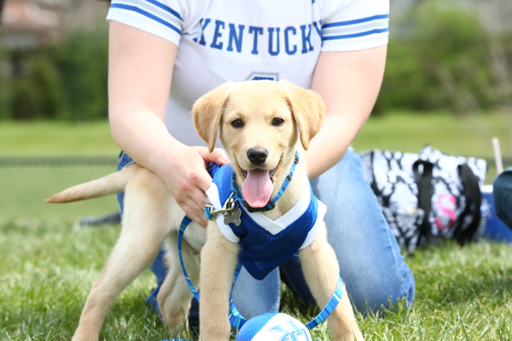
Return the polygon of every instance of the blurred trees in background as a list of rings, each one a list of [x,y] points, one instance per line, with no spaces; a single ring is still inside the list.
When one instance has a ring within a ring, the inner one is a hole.
[[[457,114],[508,109],[512,109],[512,24],[507,30],[491,32],[487,29],[474,10],[457,6],[441,6],[441,1],[423,1],[396,22],[390,35],[387,64],[383,85],[375,110],[379,113],[398,108],[418,110],[449,110]]]
[[[397,109],[424,111],[448,110],[457,114],[512,109],[512,25],[506,30],[489,30],[476,10],[467,6],[439,6],[448,3],[434,0],[423,0],[403,14],[392,16],[387,64],[383,86],[374,112],[378,114]],[[40,119],[93,120],[107,117],[107,64],[108,54],[107,31],[104,26],[100,29],[85,31],[73,31],[58,45],[36,47],[32,50],[1,51],[0,56],[5,65],[0,75],[0,119]]]
[[[0,119],[41,119],[92,120],[107,117],[108,32],[104,29],[99,30],[75,31],[68,34],[60,44],[47,46],[41,46],[31,50],[25,50],[3,51],[2,56],[6,65],[0,93]]]

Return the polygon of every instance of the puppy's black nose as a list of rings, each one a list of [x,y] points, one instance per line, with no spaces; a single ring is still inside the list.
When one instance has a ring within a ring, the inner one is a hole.
[[[262,147],[256,147],[249,149],[247,152],[247,156],[249,160],[252,164],[259,165],[264,164],[268,156],[268,150]]]

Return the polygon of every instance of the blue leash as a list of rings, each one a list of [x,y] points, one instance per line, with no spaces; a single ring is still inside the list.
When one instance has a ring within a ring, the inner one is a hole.
[[[334,293],[324,309],[312,320],[306,324],[306,327],[311,330],[326,320],[326,319],[336,307],[341,299],[344,285],[340,276]],[[182,242],[185,230],[192,220],[187,216],[185,216],[181,223],[178,234],[178,251],[182,270],[186,281],[191,291],[197,300],[200,301],[199,294],[190,280],[184,265],[182,255]],[[240,328],[248,321],[237,311],[232,298],[232,294],[235,283],[242,267],[241,263],[238,263],[236,267],[231,289],[230,300],[231,312],[229,316],[230,323],[233,327]],[[174,338],[169,341],[175,340]]]

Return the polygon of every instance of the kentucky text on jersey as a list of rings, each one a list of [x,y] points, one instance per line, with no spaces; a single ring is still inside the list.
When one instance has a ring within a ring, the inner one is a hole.
[[[287,12],[277,16],[270,12],[263,17],[256,15],[251,18],[251,14],[263,12],[265,7],[257,1],[241,4],[237,2],[234,10],[229,10],[230,4],[229,0],[222,1],[200,0],[113,0],[108,16],[108,20],[116,20],[142,29],[162,37],[178,45],[181,37],[186,36],[197,44],[216,50],[222,50],[234,53],[271,56],[307,54],[312,51],[322,49],[328,44],[327,50],[358,50],[376,46],[381,46],[387,43],[389,17],[389,1],[377,0],[344,1],[334,0],[313,1],[310,5],[297,5],[298,12]],[[280,4],[274,4],[275,10],[286,11],[293,1],[289,0]],[[274,26],[266,26],[266,22],[273,22]]]
[[[171,91],[166,113],[165,123],[171,135],[182,143],[189,145],[204,145],[204,141],[196,134],[190,113],[193,103],[201,96],[228,80],[237,81],[266,79],[273,80],[286,79],[298,86],[310,88],[319,56],[322,51],[357,51],[386,45],[388,41],[389,0],[284,0],[278,1],[270,0],[239,1],[235,0],[113,0],[107,19],[124,24],[160,37],[176,45],[178,49],[174,63],[168,67],[174,67]]]
[[[200,38],[194,38],[194,41],[201,45],[221,50],[242,53],[243,40],[248,39],[252,42],[251,46],[251,54],[257,55],[267,48],[270,56],[276,56],[282,53],[293,55],[299,52],[304,54],[314,50],[311,40],[313,34],[318,34],[321,40],[322,36],[321,22],[320,21],[298,26],[276,27],[265,27],[228,23],[220,20],[216,20],[209,18],[204,18],[200,20],[203,32]],[[267,34],[268,47],[259,45],[260,37]],[[214,31],[210,30],[211,34],[205,38],[205,30],[210,25],[214,26]]]

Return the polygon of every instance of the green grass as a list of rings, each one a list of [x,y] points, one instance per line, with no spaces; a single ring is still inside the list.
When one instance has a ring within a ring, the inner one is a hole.
[[[456,155],[486,157],[492,158],[493,154],[490,139],[495,136],[500,138],[503,156],[512,156],[512,115],[500,114],[490,114],[460,118],[446,113],[433,113],[412,115],[411,113],[395,113],[378,117],[371,117],[368,122],[354,142],[354,148],[359,151],[375,148],[395,150],[406,152],[417,152],[427,143],[447,153]],[[105,175],[114,170],[114,167],[105,166],[73,167],[42,167],[0,167],[0,217],[36,217],[40,218],[63,217],[69,218],[84,215],[102,214],[114,209],[116,204],[114,199],[108,198],[87,202],[67,205],[64,209],[46,204],[41,200],[69,186]],[[26,156],[57,155],[111,155],[114,159],[119,150],[111,138],[107,121],[87,123],[43,122],[0,122],[0,156],[22,155]],[[492,163],[486,181],[491,184],[496,174]]]
[[[117,203],[114,196],[93,200],[69,204],[65,206],[47,204],[43,200],[55,193],[73,185],[94,179],[106,175],[115,170],[115,166],[85,166],[81,167],[69,166],[50,167],[42,165],[28,167],[8,166],[0,167],[0,218],[8,219],[13,218],[64,219],[75,219],[81,216],[105,214],[117,209]],[[0,122],[0,156],[73,156],[80,155],[107,156],[111,155],[114,161],[120,149],[112,141],[107,120],[87,123],[77,123],[42,121],[32,122]]]
[[[469,156],[493,156],[491,138],[495,136],[500,138],[502,146],[502,154],[512,156],[512,113],[476,115],[460,117],[447,113],[425,113],[397,112],[381,116],[371,116],[369,120],[354,143],[354,147],[358,151],[375,148],[398,150],[406,152],[416,152],[427,143],[447,153]],[[107,120],[88,123],[38,122],[0,122],[0,155],[67,155],[71,154],[94,155],[116,155],[118,150],[111,138]]]
[[[94,155],[118,155],[119,149],[112,140],[109,127],[107,121],[97,121],[91,122],[75,123],[52,121],[40,121],[18,122],[0,121],[0,155]]]
[[[69,340],[77,325],[80,313],[92,284],[99,275],[119,232],[119,227],[105,228],[72,229],[72,221],[19,219],[0,221],[0,307],[0,340]],[[512,313],[512,249],[510,245],[482,243],[462,248],[452,245],[420,251],[408,261],[416,277],[417,291],[415,304],[406,312],[401,304],[394,312],[390,310],[378,316],[359,317],[361,329],[368,340],[511,340],[512,330],[510,319]],[[101,340],[140,340],[157,341],[170,337],[183,336],[184,332],[179,330],[170,333],[159,323],[158,318],[145,308],[143,302],[154,282],[152,275],[146,271],[122,293],[109,314],[101,335]],[[289,291],[285,289],[282,306],[305,322],[311,318],[313,311],[296,302]],[[314,329],[313,339],[330,340],[325,326]]]
[[[108,228],[74,229],[73,222],[80,216],[104,214],[117,209],[115,198],[111,197],[64,205],[44,204],[43,199],[69,186],[105,175],[113,170],[114,166],[60,167],[12,167],[0,167],[0,340],[69,340],[76,326],[88,292],[101,270],[119,234],[119,226]],[[512,292],[512,246],[486,243],[461,248],[451,245],[419,251],[414,258],[406,259],[416,276],[417,290],[415,303],[408,311],[401,306],[378,316],[359,317],[362,330],[368,340],[511,340]],[[354,143],[356,151],[377,148],[417,153],[426,142],[447,153],[469,156],[492,157],[491,136],[500,137],[503,156],[512,156],[512,120],[510,115],[498,114],[458,118],[445,114],[410,115],[404,112],[380,117],[372,117]],[[111,140],[107,122],[81,123],[40,122],[18,123],[0,122],[0,156],[26,155],[117,155],[118,149]],[[146,271],[122,294],[109,314],[102,332],[102,340],[161,340],[166,338],[186,336],[183,331],[174,331],[172,335],[160,324],[157,317],[144,307],[143,301],[155,283],[152,275]],[[305,321],[315,312],[299,304],[289,291],[284,288],[282,308]],[[313,339],[330,340],[325,324],[314,331]],[[491,182],[494,176],[491,169],[486,182]]]
[[[0,312],[0,340],[69,340],[73,333],[92,283],[99,275],[106,259],[119,234],[119,228],[88,229],[74,230],[70,221],[41,221],[26,219],[20,219],[16,221],[4,221],[0,223],[0,266],[2,280],[0,286],[0,304],[3,308]],[[103,338],[110,340],[161,340],[168,334],[159,324],[157,317],[146,310],[143,302],[153,282],[150,274],[146,272],[135,281],[120,297],[117,304],[111,311],[103,331]]]
[[[363,327],[367,332],[368,339],[385,340],[511,340],[512,330],[509,318],[512,312],[512,293],[510,289],[512,285],[512,249],[510,245],[482,243],[463,248],[453,245],[425,250],[417,253],[416,258],[408,261],[415,276],[417,285],[417,293],[415,303],[412,309],[401,316],[395,313],[388,314],[384,319],[372,317],[363,322]]]
[[[447,113],[429,113],[413,114],[409,112],[398,112],[392,114],[371,117],[354,142],[354,147],[358,151],[376,148],[394,150],[405,152],[418,152],[425,144],[429,144],[445,153],[464,156],[493,157],[493,151],[491,142],[492,136],[500,139],[502,156],[512,156],[512,113],[472,115],[460,117]]]
[[[117,202],[115,196],[111,196],[102,198],[63,205],[49,204],[43,201],[51,195],[71,186],[97,178],[101,177],[115,170],[115,166],[87,166],[83,167],[67,166],[52,167],[42,166],[34,166],[32,167],[0,167],[0,218],[7,219],[21,218],[26,219],[75,219],[81,216],[97,215],[108,213],[117,209]]]

